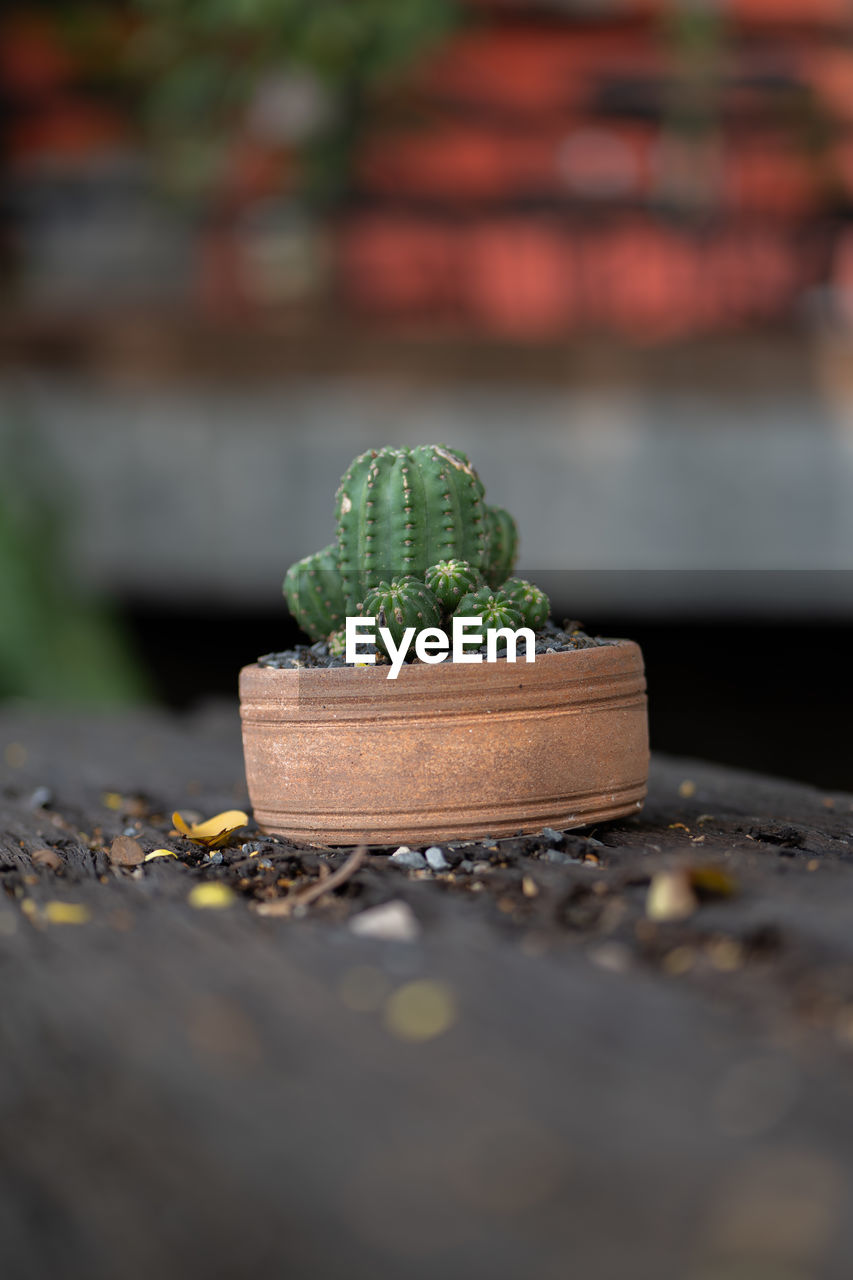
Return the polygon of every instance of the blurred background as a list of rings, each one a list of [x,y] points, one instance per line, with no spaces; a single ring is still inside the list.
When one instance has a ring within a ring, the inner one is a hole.
[[[654,746],[852,789],[850,658],[853,617],[853,15],[847,0],[359,0],[114,0],[12,4],[0,21],[3,195],[0,211],[0,696],[113,706],[148,698],[181,708],[212,694],[234,697],[238,666],[297,638],[279,590],[287,564],[331,541],[334,487],[352,456],[373,445],[446,441],[469,452],[493,501],[512,508],[522,531],[520,568],[552,592],[556,616],[580,618],[592,632],[633,635],[647,653]]]

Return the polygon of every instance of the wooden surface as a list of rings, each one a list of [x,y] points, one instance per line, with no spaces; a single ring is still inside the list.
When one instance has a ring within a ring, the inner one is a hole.
[[[450,876],[407,871],[374,853],[344,886],[290,915],[267,915],[341,865],[347,854],[267,844],[253,857],[235,844],[215,867],[170,833],[172,808],[208,815],[245,804],[236,706],[212,707],[182,722],[154,712],[114,719],[54,717],[6,708],[0,719],[0,1244],[3,1280],[180,1280],[190,1277],[461,1277],[545,1280],[848,1280],[853,1249],[853,799],[703,764],[656,759],[648,806],[638,818],[567,837],[448,851],[458,865]],[[352,932],[353,917],[390,899],[408,904],[418,925],[413,941],[380,941]],[[142,848],[171,847],[181,854],[132,871],[112,867],[103,849],[134,823]],[[701,901],[684,920],[649,919],[649,884],[685,888],[687,867]],[[232,906],[216,910],[192,906],[191,889],[211,881],[233,888]],[[29,852],[49,845],[61,856],[61,869],[34,868]],[[77,904],[77,923],[52,923],[69,914],[52,904]]]

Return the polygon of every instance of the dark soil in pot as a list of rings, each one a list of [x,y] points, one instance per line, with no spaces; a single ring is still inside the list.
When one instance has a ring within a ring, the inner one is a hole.
[[[550,618],[545,626],[535,632],[536,643],[535,648],[536,655],[612,645],[615,639],[591,636],[584,632],[581,622],[565,619],[560,627]],[[269,653],[257,659],[258,666],[282,669],[313,667],[342,667],[347,665],[343,658],[329,655],[327,640],[322,640],[313,644],[300,645],[292,649]],[[363,652],[375,654],[377,665],[387,664],[388,659],[376,646],[367,644],[362,640],[360,646]],[[486,644],[476,648],[470,647],[468,652],[486,654]],[[405,665],[410,665],[418,661],[411,648]],[[506,650],[498,647],[497,653],[499,657]]]

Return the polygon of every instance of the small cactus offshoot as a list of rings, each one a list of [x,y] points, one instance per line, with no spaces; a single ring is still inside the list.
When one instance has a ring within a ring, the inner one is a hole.
[[[327,644],[329,655],[334,657],[344,658],[346,653],[346,632],[343,628],[334,632],[329,636]]]
[[[417,632],[429,627],[438,627],[442,619],[441,606],[432,591],[421,581],[409,575],[389,583],[382,582],[368,592],[361,605],[360,611],[364,616],[377,618],[377,628],[385,627],[390,634],[395,646],[399,647],[407,628],[414,627]],[[387,653],[381,634],[377,631],[377,646]]]
[[[283,591],[292,615],[313,641],[326,637],[344,622],[347,611],[342,582],[337,567],[337,547],[333,544],[293,564],[288,570],[283,583]]]
[[[510,600],[521,613],[523,624],[535,630],[543,626],[550,614],[550,602],[544,591],[524,579],[510,578],[501,585],[499,593]]]
[[[464,596],[454,612],[454,616],[467,617],[479,617],[485,629],[508,627],[515,630],[523,625],[521,612],[514,603],[505,597],[500,590],[494,591],[487,586]]]
[[[425,583],[432,590],[446,614],[452,614],[461,599],[467,594],[483,586],[483,576],[479,569],[460,559],[441,560],[426,570]]]

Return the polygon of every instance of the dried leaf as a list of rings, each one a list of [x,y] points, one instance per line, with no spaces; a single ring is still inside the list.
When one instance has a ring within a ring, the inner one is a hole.
[[[44,919],[51,924],[86,924],[91,918],[91,912],[84,904],[58,901],[50,901],[45,904],[43,911]]]
[[[728,897],[737,893],[737,883],[727,871],[715,866],[696,866],[689,871],[690,885],[695,892],[704,897]]]
[[[173,850],[165,849],[156,849],[146,855],[144,861],[149,862],[157,858],[168,857],[177,858],[177,854]]]
[[[242,811],[234,810],[223,812],[203,822],[188,823],[178,811],[173,813],[172,820],[176,829],[192,841],[210,849],[218,848],[228,842],[233,833],[249,823],[248,815]]]

